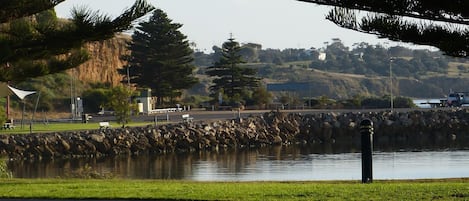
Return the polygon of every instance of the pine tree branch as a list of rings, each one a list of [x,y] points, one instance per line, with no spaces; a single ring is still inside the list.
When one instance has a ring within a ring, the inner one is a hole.
[[[32,15],[43,11],[48,10],[53,8],[65,0],[0,0],[0,23],[5,23],[17,19]]]
[[[420,19],[452,23],[465,25],[469,25],[469,1],[465,0],[454,0],[450,1],[432,0],[415,0],[411,1],[407,0],[336,0],[297,0],[303,2],[319,4],[320,5],[326,5],[357,10],[388,14],[389,15],[396,15]]]
[[[150,5],[144,0],[137,0],[133,6],[118,17],[112,20],[107,16],[85,9],[74,9],[74,17],[71,24],[67,24],[58,30],[51,30],[48,32],[31,40],[31,39],[15,41],[10,48],[12,49],[10,56],[3,55],[1,58],[0,63],[10,62],[14,62],[26,57],[33,59],[41,59],[56,55],[67,53],[72,49],[80,47],[87,42],[105,40],[113,37],[114,34],[128,29],[132,24],[132,22],[154,9],[154,7]]]
[[[436,47],[448,55],[458,57],[467,57],[469,50],[469,29],[432,24],[417,24],[417,22],[405,20],[399,17],[386,15],[370,15],[361,19],[361,22],[357,22],[355,12],[347,9],[335,8],[325,17],[341,27],[365,33],[374,34],[382,38],[387,38],[391,40],[414,43],[421,45],[428,45]]]

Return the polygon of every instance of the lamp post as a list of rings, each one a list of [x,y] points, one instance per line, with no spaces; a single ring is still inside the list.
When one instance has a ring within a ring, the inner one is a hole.
[[[393,101],[393,89],[392,74],[392,64],[393,60],[392,56],[389,60],[389,66],[390,82],[390,107],[392,113],[393,110],[393,106],[394,108]]]
[[[127,66],[127,83],[130,91],[131,86],[130,81],[130,74],[129,70],[130,66]]]
[[[6,100],[6,114],[7,120],[10,120],[10,97],[11,96],[7,95]],[[7,61],[6,66],[7,69],[8,67],[9,69],[10,65]],[[8,86],[10,83],[8,80],[7,82]]]
[[[126,68],[127,74],[127,81],[129,93],[130,93],[131,89],[130,74],[130,67],[129,64]],[[132,102],[132,98],[130,94],[128,101],[128,103],[130,106]],[[131,117],[132,115],[132,107],[129,107],[129,113]]]
[[[71,118],[71,119],[72,124],[75,118],[75,114],[76,108],[74,94],[74,81],[75,73],[74,75],[75,70],[73,68],[70,73],[71,73],[70,78],[70,100]]]

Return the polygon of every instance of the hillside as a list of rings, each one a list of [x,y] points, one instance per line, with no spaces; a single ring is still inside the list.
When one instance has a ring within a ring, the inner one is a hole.
[[[390,89],[390,82],[388,74],[385,70],[380,74],[373,73],[357,74],[346,71],[341,72],[340,68],[321,69],[317,68],[311,68],[312,62],[306,57],[302,58],[298,61],[288,61],[277,64],[266,62],[252,62],[244,65],[257,69],[264,82],[272,91],[280,93],[291,93],[296,96],[303,97],[316,97],[324,95],[333,98],[348,98],[358,95],[373,96],[380,96],[389,95]],[[406,65],[395,63],[393,80],[393,94],[403,96],[418,98],[425,98],[444,97],[450,90],[461,91],[469,91],[469,63],[463,61],[448,61],[448,66],[444,73],[431,71],[413,72],[412,77],[405,74],[399,74]],[[86,45],[93,59],[73,70],[66,72],[84,83],[109,83],[116,86],[122,80],[122,76],[118,74],[116,69],[120,68],[126,64],[119,58],[127,53],[126,44],[131,38],[127,35],[120,35],[113,39],[102,42],[98,42]],[[194,61],[198,64],[198,77],[202,78],[203,83],[198,85],[188,92],[192,94],[207,95],[207,85],[211,82],[203,75],[204,69],[214,59],[213,54],[203,54],[205,66],[198,60]],[[410,53],[401,57],[404,61],[412,60]]]
[[[330,72],[314,69],[291,69],[289,72],[287,71],[273,75],[276,79],[270,79],[266,80],[269,91],[274,91],[278,93],[288,93],[300,97],[312,97],[325,96],[338,99],[349,98],[357,95],[366,96],[380,96],[389,95],[390,91],[390,81],[389,77],[381,76],[369,76],[345,73]],[[393,79],[393,91],[394,95],[399,95],[412,97],[439,96],[443,93],[436,93],[428,94],[422,93],[418,94],[414,92],[428,91],[429,87],[414,78],[409,78],[399,77]],[[295,79],[288,79],[287,77],[295,77]],[[281,76],[287,76],[284,78]]]
[[[271,75],[269,79],[264,79],[270,91],[275,91],[279,93],[292,93],[297,96],[302,97],[312,97],[325,96],[333,98],[350,98],[357,95],[366,96],[384,96],[390,94],[390,76],[368,75],[331,72],[321,70],[297,67],[277,67],[276,72]],[[450,68],[449,73],[447,74],[429,73],[428,75],[422,76],[418,79],[414,77],[393,76],[393,96],[403,96],[415,98],[441,98],[447,95],[450,90],[459,91],[469,91],[469,75],[468,71],[464,69]]]

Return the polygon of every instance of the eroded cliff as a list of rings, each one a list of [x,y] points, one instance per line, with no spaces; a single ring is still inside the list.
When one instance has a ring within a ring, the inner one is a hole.
[[[118,74],[117,69],[121,68],[127,63],[121,59],[122,56],[128,54],[129,52],[125,44],[131,40],[131,36],[122,34],[111,39],[104,41],[90,43],[86,45],[87,50],[88,49],[91,59],[81,65],[75,69],[66,71],[75,77],[79,80],[85,82],[98,83],[109,83],[114,86],[120,83],[122,76]]]

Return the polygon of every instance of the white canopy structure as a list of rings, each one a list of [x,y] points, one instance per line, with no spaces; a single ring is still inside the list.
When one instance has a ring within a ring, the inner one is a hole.
[[[22,100],[27,96],[33,94],[37,92],[35,91],[26,91],[14,88],[14,87],[8,85],[8,84],[1,82],[0,83],[0,97],[5,97],[11,95],[15,95]]]
[[[8,85],[7,83],[1,82],[0,83],[0,97],[6,97],[11,95],[15,95],[20,99],[22,100],[23,104],[23,108],[21,122],[21,128],[23,128],[24,120],[25,105],[24,101],[25,97],[36,93],[36,91],[27,91],[19,89],[13,87]],[[32,134],[32,123],[34,116],[35,110],[34,112],[30,122],[30,131]],[[7,100],[7,102],[7,118],[9,118],[8,116],[9,104]],[[38,102],[39,98],[39,95],[36,102],[36,109],[37,107]]]

